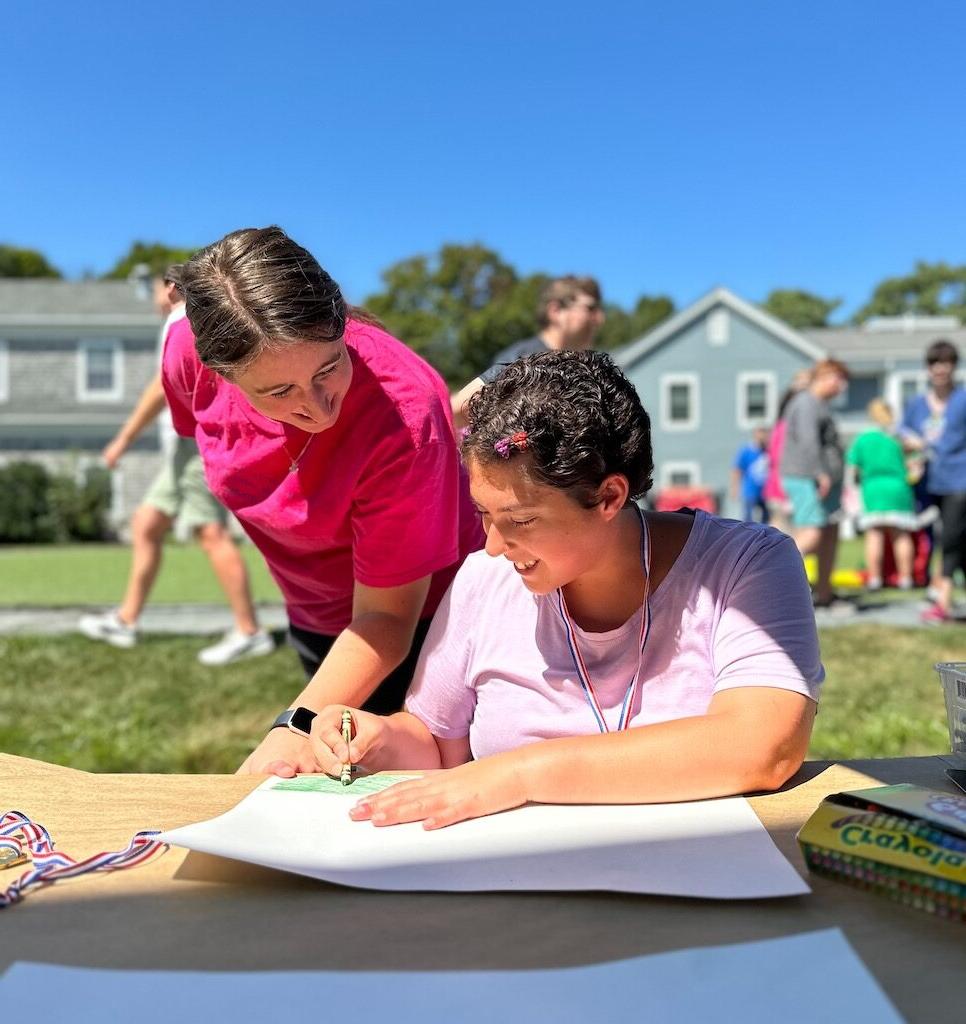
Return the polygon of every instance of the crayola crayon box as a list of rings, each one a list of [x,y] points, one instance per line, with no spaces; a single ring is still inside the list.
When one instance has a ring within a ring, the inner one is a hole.
[[[810,871],[866,889],[940,916],[966,921],[966,795],[951,795],[911,785],[896,785],[839,793],[827,797],[800,830],[797,837]]]

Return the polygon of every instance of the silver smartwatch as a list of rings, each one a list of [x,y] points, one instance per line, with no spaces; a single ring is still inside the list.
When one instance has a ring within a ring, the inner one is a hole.
[[[318,713],[301,706],[293,709],[288,709],[282,712],[276,719],[271,728],[285,727],[295,733],[306,737],[310,736],[311,725]]]

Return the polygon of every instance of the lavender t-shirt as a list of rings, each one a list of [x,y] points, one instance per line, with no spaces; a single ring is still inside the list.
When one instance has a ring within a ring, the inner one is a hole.
[[[817,701],[824,676],[810,595],[800,555],[791,539],[769,526],[725,520],[697,510],[689,539],[651,599],[652,624],[642,666],[643,683],[632,709],[631,727],[705,714],[714,693],[735,687],[762,686],[792,690]],[[468,556],[436,612],[405,705],[440,739],[468,737],[476,759],[547,738],[597,733],[597,726],[578,679],[555,599],[529,593],[509,560],[480,552]],[[615,630],[600,634],[577,630],[577,639],[610,729],[615,728],[626,690],[639,662],[640,613]]]

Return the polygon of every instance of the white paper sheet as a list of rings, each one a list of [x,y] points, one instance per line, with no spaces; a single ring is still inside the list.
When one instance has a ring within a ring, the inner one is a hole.
[[[534,890],[600,890],[711,898],[753,898],[799,895],[811,890],[777,848],[746,800],[739,798],[664,805],[572,806],[534,805],[428,832],[417,823],[382,828],[349,819],[348,808],[360,797],[362,782],[321,792],[291,790],[277,780],[269,780],[227,813],[215,819],[162,833],[161,839],[174,845],[301,874],[349,886],[388,890],[457,891]]]
[[[138,1020],[138,1024],[215,1023],[256,1024],[293,1018],[397,1024],[532,1024],[537,1021],[571,1024],[606,1021],[707,1022],[722,1024],[811,1024],[820,1021],[874,1021],[878,1024],[901,1024],[902,1020],[838,928],[766,941],[680,951],[584,967],[521,971],[439,972],[275,972],[223,973],[100,970],[17,963],[0,979],[0,998],[31,1024],[102,1024],[106,1021]]]

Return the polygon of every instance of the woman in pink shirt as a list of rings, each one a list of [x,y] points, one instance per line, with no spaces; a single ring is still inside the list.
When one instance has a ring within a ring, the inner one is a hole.
[[[480,547],[483,538],[459,460],[444,382],[424,361],[344,301],[338,286],[307,251],[275,227],[234,232],[197,254],[183,269],[187,320],[168,337],[161,374],[176,430],[197,440],[210,490],[234,513],[265,559],[286,601],[292,641],[310,681],[241,768],[284,775],[319,770],[307,736],[312,713],[336,701],[384,713],[399,709],[430,619],[465,555]]]
[[[633,387],[605,354],[557,352],[514,363],[474,398],[469,407],[470,430],[462,446],[472,491],[487,537],[485,550],[468,557],[435,615],[403,713],[386,718],[355,711],[351,758],[373,768],[449,768],[357,803],[351,814],[379,825],[418,820],[430,829],[530,802],[625,803],[696,799],[778,787],[798,769],[806,751],[823,674],[808,584],[794,542],[769,526],[724,520],[700,511],[643,514],[633,500],[650,489],[653,468],[649,419]],[[324,771],[337,771],[346,754],[339,730],[341,706],[319,714],[311,732],[316,756]]]

